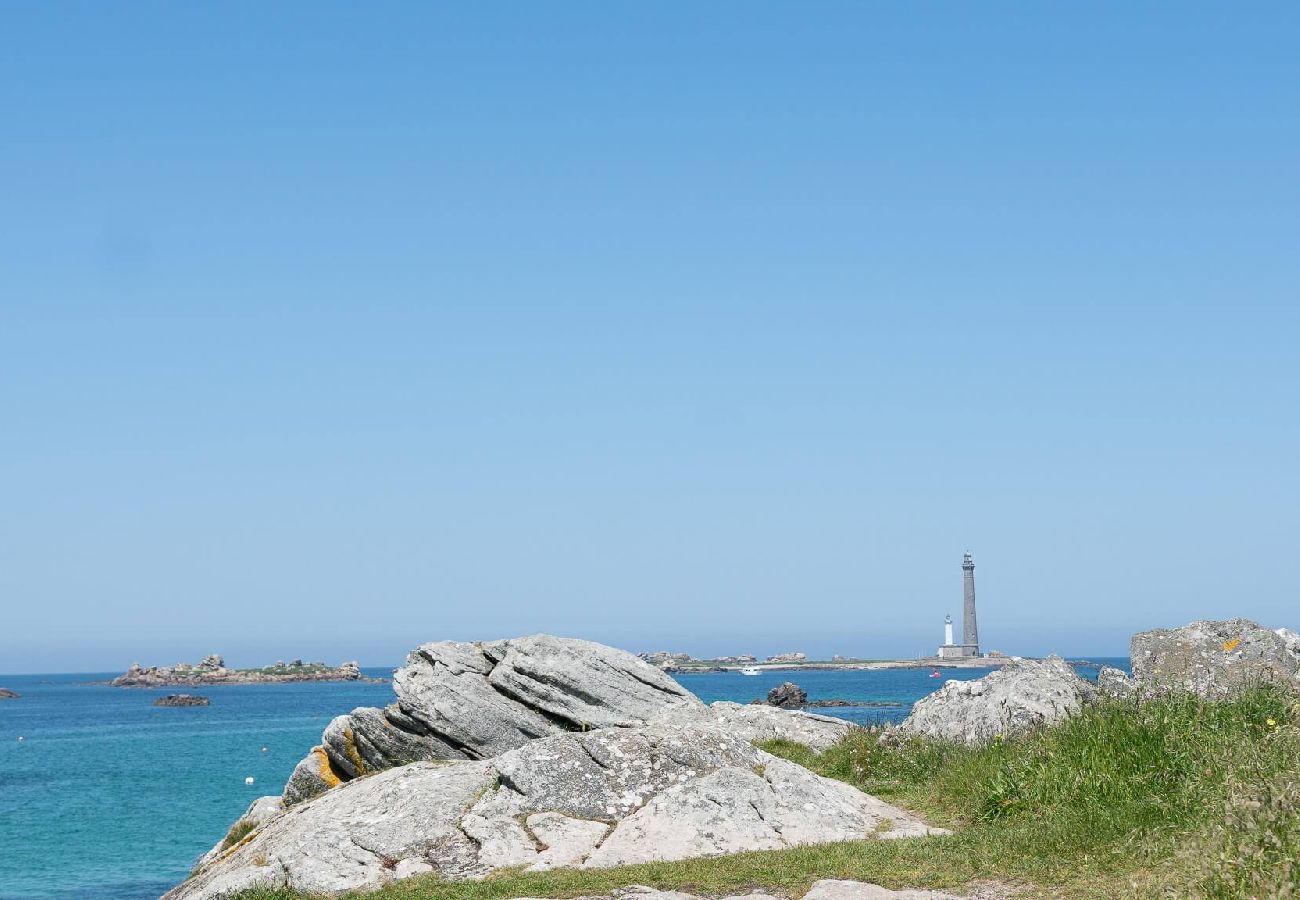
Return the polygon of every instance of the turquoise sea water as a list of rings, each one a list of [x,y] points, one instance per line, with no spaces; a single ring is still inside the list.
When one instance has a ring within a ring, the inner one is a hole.
[[[186,876],[194,860],[213,845],[256,796],[279,793],[296,762],[316,743],[330,718],[360,705],[384,706],[393,698],[390,684],[335,683],[204,687],[212,706],[195,708],[153,708],[153,700],[169,691],[113,688],[89,683],[112,675],[0,676],[0,685],[22,693],[20,700],[0,701],[0,900],[153,900]],[[926,669],[781,672],[747,676],[731,673],[683,675],[678,680],[704,700],[750,701],[785,680],[795,680],[815,699],[875,700],[905,704],[897,708],[834,708],[820,711],[860,722],[903,718],[910,704],[943,683]],[[944,678],[978,679],[990,670],[944,670]],[[368,675],[387,676],[388,669],[367,669]],[[1127,660],[1096,660],[1126,666]],[[1095,666],[1080,671],[1095,678]]]

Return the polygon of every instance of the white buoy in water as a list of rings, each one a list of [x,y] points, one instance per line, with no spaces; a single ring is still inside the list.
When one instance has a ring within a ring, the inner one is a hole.
[[[254,785],[254,777],[249,776],[244,779],[246,785]]]
[[[261,748],[261,752],[265,753],[268,752],[268,747],[264,746]]]
[[[18,736],[17,740],[20,742],[22,742],[26,739],[22,736]]]

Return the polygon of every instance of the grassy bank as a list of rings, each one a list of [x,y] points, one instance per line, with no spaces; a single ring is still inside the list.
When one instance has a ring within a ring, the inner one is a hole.
[[[415,878],[367,896],[389,900],[492,900],[510,897],[572,897],[636,883],[713,895],[763,887],[797,896],[818,878],[854,878],[894,887],[958,888],[971,880],[988,879],[1015,884],[1031,896],[1081,898],[1149,897],[1264,898],[1300,896],[1300,807],[1300,710],[1293,695],[1261,686],[1235,701],[1217,704],[1182,697],[1142,705],[1103,702],[1059,727],[977,750],[917,740],[901,746],[883,746],[874,733],[856,733],[821,755],[784,741],[764,748],[957,829],[951,837],[888,841],[875,840],[607,870],[505,874],[472,884]],[[287,890],[241,894],[241,900],[295,900],[303,896]]]

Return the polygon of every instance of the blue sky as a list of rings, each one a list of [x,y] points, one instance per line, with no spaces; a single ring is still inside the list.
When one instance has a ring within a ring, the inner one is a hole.
[[[0,16],[0,671],[107,670],[223,652],[235,664],[296,656],[393,664],[416,642],[553,631],[640,649],[907,656],[934,649],[945,613],[959,614],[962,551],[975,552],[984,645],[1014,653],[1122,654],[1132,631],[1233,614],[1300,628],[1298,424],[1300,305],[1300,15],[1293,4],[482,3],[12,4]]]

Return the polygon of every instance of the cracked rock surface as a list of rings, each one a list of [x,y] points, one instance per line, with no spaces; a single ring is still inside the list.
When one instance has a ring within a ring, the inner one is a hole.
[[[679,706],[659,715],[654,724],[677,724],[716,728],[751,742],[781,739],[796,741],[822,752],[854,730],[856,726],[847,720],[796,710],[783,709],[765,705],[743,704],[727,701],[717,701],[705,708],[693,706]]]
[[[852,839],[904,837],[940,833],[907,812],[759,750],[741,738],[722,731],[673,725],[560,733],[529,742],[490,761],[417,762],[354,781],[271,815],[248,840],[225,852],[167,896],[167,900],[215,900],[224,893],[257,885],[284,886],[315,892],[373,888],[410,875],[434,871],[449,879],[477,878],[506,866],[537,870],[559,866],[602,867]]]
[[[558,733],[610,727],[639,727],[676,708],[704,709],[699,700],[659,669],[626,652],[584,640],[538,635],[491,642],[437,642],[420,645],[394,674],[395,703],[385,709],[359,708],[330,722],[319,746],[298,765],[285,788],[284,801],[290,805],[320,794],[341,783],[415,761],[489,759],[536,739]]]
[[[916,703],[911,714],[895,731],[902,735],[917,735],[969,745],[984,744],[999,736],[1006,736],[1057,723],[1074,714],[1096,697],[1096,687],[1078,676],[1070,665],[1057,655],[1041,660],[1025,660],[1009,664],[981,679],[970,681],[949,680],[943,687]]]

